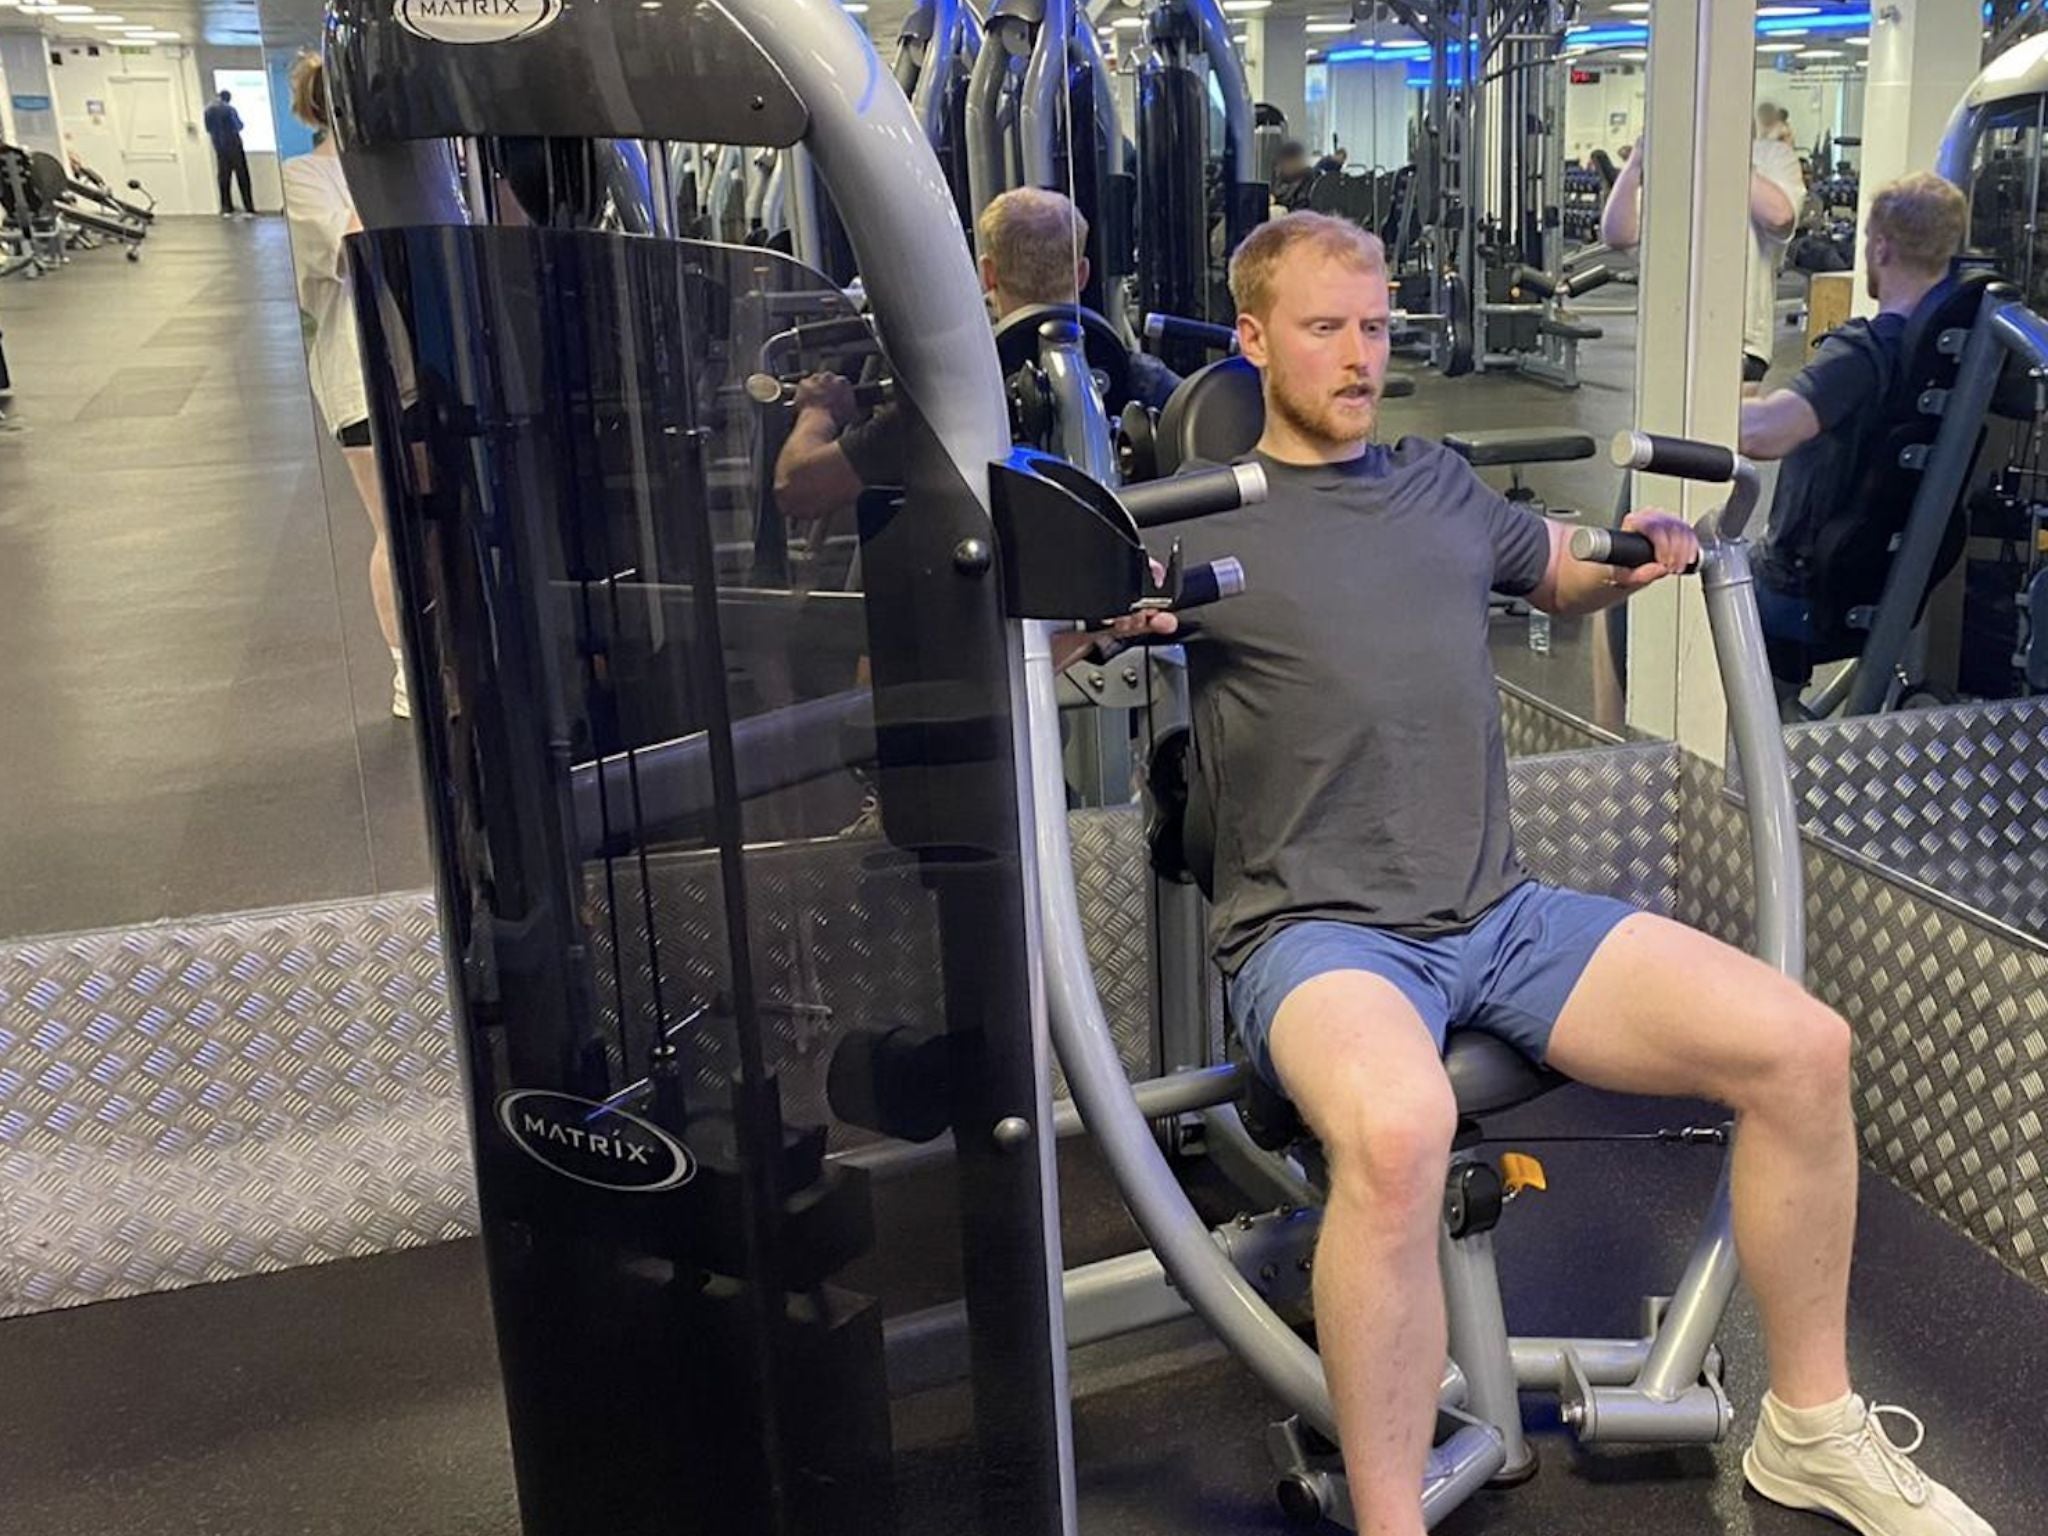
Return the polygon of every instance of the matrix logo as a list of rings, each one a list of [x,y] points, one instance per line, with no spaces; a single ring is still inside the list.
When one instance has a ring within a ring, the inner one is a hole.
[[[407,30],[423,38],[451,44],[468,44],[504,42],[533,34],[553,23],[562,12],[563,0],[396,0],[393,17]]]
[[[576,1097],[543,1090],[519,1090],[500,1097],[497,1112],[502,1127],[522,1150],[554,1171],[584,1184],[630,1192],[658,1192],[678,1187],[693,1177],[696,1162],[687,1148],[659,1128],[631,1114]]]

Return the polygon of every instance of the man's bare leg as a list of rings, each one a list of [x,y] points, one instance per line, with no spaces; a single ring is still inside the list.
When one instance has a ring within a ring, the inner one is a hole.
[[[1737,1113],[1732,1178],[1735,1236],[1744,1276],[1757,1301],[1769,1356],[1772,1393],[1789,1408],[1815,1407],[1840,1399],[1851,1390],[1846,1360],[1846,1309],[1857,1197],[1858,1159],[1849,1088],[1850,1035],[1842,1019],[1774,969],[1697,931],[1652,915],[1627,919],[1601,944],[1551,1034],[1548,1061],[1574,1079],[1622,1092],[1705,1097],[1727,1105]]]
[[[1335,1408],[1353,1508],[1361,1536],[1422,1536],[1421,1496],[1446,1349],[1446,1326],[1436,1238],[1457,1110],[1436,1043],[1411,1004],[1394,985],[1367,972],[1327,973],[1293,990],[1277,1012],[1269,1038],[1274,1065],[1292,1101],[1323,1144],[1331,1179],[1312,1273],[1318,1340]]]

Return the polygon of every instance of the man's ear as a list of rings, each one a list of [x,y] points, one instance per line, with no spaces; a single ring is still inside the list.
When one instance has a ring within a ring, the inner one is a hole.
[[[986,294],[993,294],[997,287],[996,267],[993,258],[986,254],[979,256],[979,269],[982,291]]]
[[[1086,290],[1092,271],[1090,260],[1086,255],[1082,255],[1077,258],[1076,269],[1076,295]]]
[[[1241,354],[1256,367],[1263,369],[1267,366],[1268,357],[1266,331],[1260,317],[1247,313],[1239,313],[1236,326]]]

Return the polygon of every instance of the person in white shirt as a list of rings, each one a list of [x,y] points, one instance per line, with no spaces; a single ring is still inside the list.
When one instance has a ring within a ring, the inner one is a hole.
[[[1760,382],[1771,364],[1776,335],[1776,280],[1780,258],[1793,237],[1805,191],[1798,153],[1790,143],[1776,137],[1753,140],[1749,201],[1749,243],[1743,343],[1745,385]],[[1623,165],[1603,209],[1601,235],[1603,242],[1617,249],[1631,249],[1640,242],[1640,195],[1647,164],[1641,140]]]
[[[394,666],[391,712],[400,719],[411,717],[384,507],[369,430],[367,392],[359,353],[354,297],[342,240],[363,228],[350,195],[332,133],[321,58],[308,54],[296,60],[290,73],[292,113],[319,135],[313,152],[286,161],[282,169],[289,236],[296,271],[298,302],[313,324],[308,360],[314,398],[324,422],[340,446],[358,495],[376,531],[368,571],[373,605]]]

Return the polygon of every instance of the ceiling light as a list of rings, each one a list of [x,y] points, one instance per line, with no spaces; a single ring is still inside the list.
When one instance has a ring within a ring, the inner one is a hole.
[[[1623,50],[1615,52],[1614,56],[1617,60],[1638,62],[1647,60],[1647,53],[1643,50]]]
[[[1800,50],[1803,45],[1796,43],[1766,42],[1757,44],[1757,52],[1769,54],[1796,52]]]
[[[1869,48],[1869,41],[1868,37],[1851,37],[1843,40],[1847,46],[1858,48]]]
[[[1611,8],[1616,14],[1639,15],[1647,14],[1651,9],[1649,0],[1618,0]]]
[[[1758,8],[1755,14],[1759,17],[1790,17],[1819,15],[1823,8],[1816,6],[1786,5],[1766,5]]]
[[[69,4],[59,4],[44,7],[43,13],[55,17],[68,18],[86,18],[96,14],[93,8],[85,5]]]
[[[1340,34],[1352,32],[1356,24],[1348,22],[1310,22],[1305,25],[1305,32],[1313,34]]]
[[[1789,28],[1780,30],[1774,30],[1770,35],[1776,38],[1792,38],[1810,35],[1811,28]]]
[[[1223,0],[1222,9],[1227,12],[1257,12],[1269,9],[1273,0]]]
[[[1801,59],[1838,59],[1846,56],[1839,50],[1827,49],[1803,49],[1794,56]]]
[[[1144,26],[1144,21],[1143,17],[1125,16],[1115,18],[1110,25],[1117,30],[1132,30]]]
[[[89,24],[96,27],[109,28],[117,28],[126,24],[126,19],[117,15],[111,16],[102,14],[93,18]]]
[[[844,8],[847,13],[856,15],[868,13],[869,5],[861,0],[853,0],[853,3],[845,3]]]

